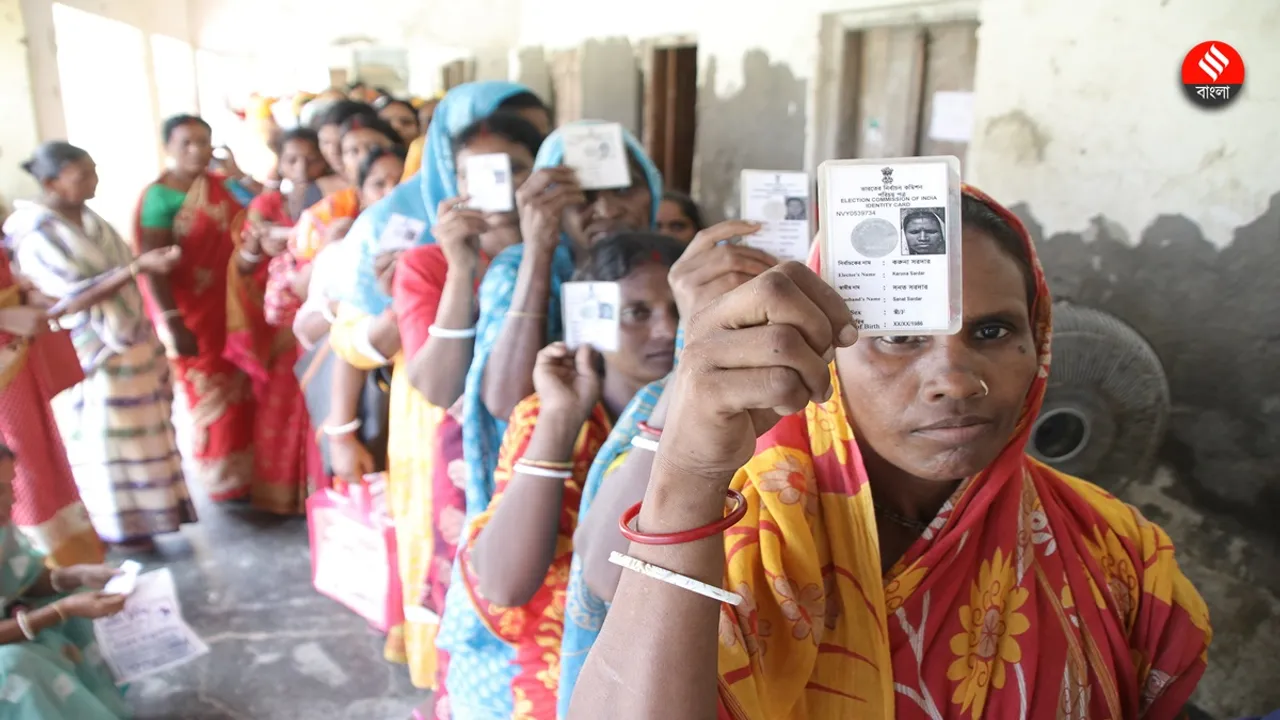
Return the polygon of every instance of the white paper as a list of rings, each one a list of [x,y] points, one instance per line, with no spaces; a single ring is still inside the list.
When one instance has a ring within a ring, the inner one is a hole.
[[[510,158],[506,153],[494,153],[468,156],[465,161],[465,172],[469,208],[486,212],[509,212],[515,209]]]
[[[757,233],[742,238],[741,243],[771,254],[781,261],[793,260],[803,262],[807,259],[811,240],[810,223],[810,179],[808,173],[789,171],[743,170],[741,176],[741,218],[764,224]]]
[[[621,307],[620,286],[615,282],[567,282],[562,284],[562,304],[564,316],[565,340],[567,347],[575,350],[582,345],[589,345],[600,352],[616,352],[619,346],[619,318]]]
[[[929,136],[932,140],[955,142],[970,142],[974,120],[973,92],[940,91],[933,94]]]
[[[125,684],[187,663],[208,653],[208,647],[183,620],[172,574],[167,567],[138,576],[136,587],[126,602],[125,609],[115,616],[94,620],[94,630],[104,659],[113,671],[118,684]]]
[[[832,280],[862,329],[876,334],[947,333],[951,325],[950,288],[951,238],[946,238],[948,212],[959,212],[958,208],[948,208],[950,170],[947,162],[894,164],[893,160],[864,164],[839,164],[828,167],[823,199],[824,212]]]
[[[574,168],[577,172],[581,187],[585,190],[593,190],[628,187],[631,183],[631,176],[626,148],[623,138],[622,125],[615,123],[567,125],[559,129],[564,143],[564,165]]]
[[[110,594],[125,595],[130,595],[136,587],[139,574],[142,568],[141,564],[133,560],[126,560],[119,568],[121,573],[111,578],[104,587],[103,591]]]
[[[398,251],[408,249],[416,245],[419,238],[426,231],[426,225],[424,221],[399,214],[391,214],[379,238],[378,247],[379,254]]]

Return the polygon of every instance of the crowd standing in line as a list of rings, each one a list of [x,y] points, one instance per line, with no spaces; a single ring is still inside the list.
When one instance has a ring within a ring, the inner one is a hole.
[[[119,612],[122,600],[99,592],[113,571],[102,566],[104,540],[131,548],[195,520],[169,415],[175,382],[192,416],[194,481],[216,502],[244,500],[269,513],[300,514],[311,491],[385,470],[407,618],[387,636],[386,651],[425,692],[419,719],[561,718],[1176,717],[1203,675],[1211,634],[1206,605],[1178,568],[1168,536],[1114,497],[1029,459],[1023,451],[1050,373],[1050,297],[1029,236],[1014,215],[974,188],[964,190],[964,328],[954,336],[859,338],[844,301],[819,279],[817,245],[806,267],[733,242],[760,229],[740,219],[708,225],[693,198],[668,188],[638,139],[625,134],[631,184],[618,190],[585,190],[565,162],[565,140],[545,102],[521,84],[480,81],[416,105],[359,85],[257,110],[276,165],[260,183],[214,152],[211,127],[198,116],[174,116],[161,127],[168,168],[141,193],[131,248],[87,206],[98,180],[89,153],[62,142],[45,143],[26,166],[44,192],[4,223],[7,253],[0,266],[0,599],[0,679],[27,681],[15,717],[125,718],[128,712],[93,650],[83,620]],[[564,346],[560,286],[573,279],[618,282],[622,298],[618,352]],[[469,208],[466,157],[503,153],[510,159],[516,209],[487,213]],[[737,607],[686,589],[697,585],[736,592]],[[684,587],[653,579],[650,565],[681,576]]]

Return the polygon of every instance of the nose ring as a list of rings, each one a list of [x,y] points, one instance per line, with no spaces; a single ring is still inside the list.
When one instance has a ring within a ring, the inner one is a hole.
[[[980,383],[982,387],[983,391],[983,397],[989,396],[990,392],[989,388],[986,382],[980,379]]]

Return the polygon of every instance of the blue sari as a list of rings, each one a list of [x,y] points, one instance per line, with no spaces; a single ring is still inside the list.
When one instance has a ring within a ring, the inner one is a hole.
[[[488,507],[494,492],[493,474],[508,419],[493,417],[483,403],[482,386],[485,369],[509,310],[524,249],[520,244],[503,250],[489,265],[479,291],[480,316],[472,361],[466,380],[463,398],[464,455],[467,467],[466,498],[468,520]],[[456,564],[436,645],[450,653],[447,687],[454,720],[504,719],[512,717],[511,681],[516,674],[514,649],[501,641],[485,627],[466,594]],[[564,236],[553,257],[546,331],[547,343],[561,340],[563,333],[560,303],[560,285],[571,278],[575,268],[570,238]],[[644,172],[652,197],[651,222],[655,222],[662,195],[662,178],[637,139],[624,131],[624,141]],[[546,139],[535,161],[535,169],[558,166],[563,162],[563,138],[558,131]]]
[[[438,105],[427,133],[422,168],[412,179],[399,185],[387,197],[359,214],[342,246],[351,249],[354,271],[344,276],[340,296],[344,302],[369,315],[380,314],[390,306],[391,300],[379,287],[374,269],[382,235],[393,217],[401,216],[422,225],[422,229],[414,244],[422,245],[435,243],[429,229],[435,224],[439,203],[459,195],[451,139],[471,124],[494,113],[502,103],[513,96],[531,91],[525,86],[510,82],[488,81],[460,85],[449,92]]]
[[[0,646],[0,717],[16,720],[46,720],[52,718],[74,718],[78,720],[118,720],[129,717],[129,712],[98,649],[91,622],[82,618],[71,618],[61,626],[40,631],[35,640]],[[7,602],[20,598],[42,575],[45,567],[43,555],[35,551],[11,524],[0,525],[0,598]],[[10,608],[5,606],[5,618],[9,617]]]

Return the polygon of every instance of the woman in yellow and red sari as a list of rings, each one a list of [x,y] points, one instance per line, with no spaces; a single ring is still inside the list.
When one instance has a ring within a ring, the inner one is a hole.
[[[236,247],[232,232],[243,224],[244,209],[236,197],[245,191],[234,181],[208,170],[212,157],[211,128],[202,118],[183,115],[165,121],[162,134],[171,167],[144,191],[136,215],[134,236],[143,251],[176,245],[182,248],[181,260],[170,275],[139,278],[147,312],[166,347],[189,407],[194,428],[193,459],[198,479],[215,502],[247,497],[253,478],[253,431],[254,405],[248,377],[224,357],[227,334],[227,271]]]
[[[1133,509],[1091,484],[1059,473],[1025,456],[1024,446],[1043,398],[1049,372],[1051,299],[1030,238],[1017,218],[983,194],[966,188],[963,198],[963,327],[957,335],[858,338],[847,304],[816,274],[795,262],[779,266],[721,298],[692,321],[647,494],[629,531],[632,541],[610,613],[576,691],[569,717],[789,719],[810,718],[1172,718],[1179,715],[1203,673],[1211,633],[1205,603],[1178,568],[1168,536]],[[727,496],[746,506],[741,520],[722,534]],[[711,601],[724,587],[737,596]]]
[[[251,202],[239,239],[239,249],[228,267],[228,332],[225,356],[251,379],[256,406],[254,434],[254,479],[249,495],[254,508],[283,515],[304,513],[309,479],[321,482],[320,458],[304,399],[293,369],[301,351],[292,329],[294,308],[271,300],[281,294],[271,292],[271,273],[278,268],[294,223],[304,209],[302,203],[307,187],[326,170],[315,132],[299,128],[283,135],[278,148],[278,173],[293,185],[290,194],[273,191],[259,195]]]
[[[496,492],[487,510],[473,519],[458,559],[467,594],[493,640],[473,638],[450,657],[469,669],[468,686],[481,689],[464,693],[454,685],[456,674],[449,675],[454,720],[506,717],[528,720],[554,720],[558,697],[560,644],[564,626],[565,598],[582,488],[591,465],[617,419],[640,390],[667,375],[673,367],[679,315],[667,274],[684,249],[679,241],[654,233],[622,233],[594,244],[573,280],[618,283],[621,305],[612,309],[619,323],[617,350],[599,356],[586,344],[573,351],[558,341],[540,351],[533,372],[535,394],[518,404],[504,437],[495,474]],[[500,686],[505,694],[490,698],[483,691]]]

